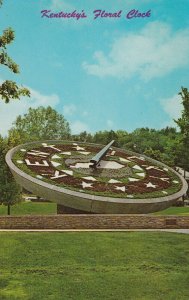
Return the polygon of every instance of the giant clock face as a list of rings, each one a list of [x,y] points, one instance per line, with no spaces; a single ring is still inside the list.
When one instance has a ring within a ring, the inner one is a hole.
[[[160,210],[169,206],[185,193],[187,189],[187,184],[183,178],[175,171],[161,163],[139,154],[117,148],[111,146],[111,142],[105,146],[93,144],[67,141],[44,141],[42,142],[34,142],[18,146],[10,150],[6,156],[6,160],[17,182],[27,190],[39,196],[58,203],[67,207],[87,212],[100,213],[145,213]]]
[[[82,195],[92,195],[112,198],[135,199],[144,199],[162,197],[176,193],[182,188],[182,183],[180,177],[173,170],[162,164],[141,155],[120,149],[111,147],[95,168],[91,168],[90,160],[101,150],[103,146],[93,144],[74,142],[47,142],[27,144],[19,148],[13,155],[12,160],[16,167],[39,181],[64,188],[66,190],[76,191]]]

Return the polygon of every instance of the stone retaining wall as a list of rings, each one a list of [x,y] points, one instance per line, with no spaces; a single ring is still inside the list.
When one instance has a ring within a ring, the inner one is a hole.
[[[0,216],[0,229],[130,229],[158,229],[179,228],[183,229],[189,228],[189,217],[185,216],[163,216],[141,215],[104,215],[62,215],[40,216]]]

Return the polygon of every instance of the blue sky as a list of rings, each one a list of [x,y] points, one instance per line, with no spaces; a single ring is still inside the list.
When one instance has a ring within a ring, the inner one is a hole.
[[[188,16],[189,6],[189,0],[111,0],[107,1],[93,0],[5,0],[0,10],[0,23],[1,31],[10,26],[15,30],[16,38],[13,44],[7,47],[8,53],[20,66],[20,75],[13,75],[5,67],[1,66],[0,80],[11,79],[30,88],[32,94],[31,98],[13,102],[7,105],[0,101],[0,131],[4,136],[17,115],[26,113],[29,107],[46,106],[50,105],[65,116],[70,123],[73,133],[78,133],[85,130],[92,132],[103,130],[116,130],[120,129],[130,131],[140,127],[161,128],[175,125],[172,118],[178,118],[182,108],[178,94],[182,86],[189,88],[189,20]],[[84,10],[87,18],[78,20],[61,18],[41,18],[41,10],[50,10],[55,13],[63,11],[69,13],[75,10],[79,13]],[[122,10],[121,18],[97,18],[95,21],[93,11],[99,9],[112,13]],[[133,9],[143,13],[151,10],[151,17],[127,19],[126,14]]]

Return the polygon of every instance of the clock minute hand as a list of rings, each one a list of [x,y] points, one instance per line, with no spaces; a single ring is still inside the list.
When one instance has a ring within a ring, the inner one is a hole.
[[[102,149],[91,159],[90,158],[90,163],[91,161],[92,165],[90,165],[90,167],[95,168],[96,168],[102,158],[105,156],[109,149],[112,145],[114,142],[114,140],[113,140]]]

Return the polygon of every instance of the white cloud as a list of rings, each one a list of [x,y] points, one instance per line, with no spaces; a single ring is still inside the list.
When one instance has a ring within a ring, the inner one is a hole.
[[[168,115],[170,119],[169,123],[166,123],[166,126],[176,126],[176,122],[175,124],[174,119],[178,119],[181,115],[181,113],[183,108],[181,103],[181,99],[179,95],[174,95],[173,97],[164,99],[161,100],[160,103],[163,109]]]
[[[84,131],[90,132],[90,130],[87,124],[81,121],[77,120],[73,122],[70,124],[70,125],[72,133],[73,134],[78,134]]]
[[[29,98],[23,98],[20,100],[12,100],[10,103],[6,104],[0,98],[0,134],[4,136],[4,134],[5,136],[10,128],[11,128],[13,121],[15,121],[17,116],[26,113],[29,108],[30,107],[35,108],[39,106],[45,106],[43,107],[50,106],[55,107],[59,102],[60,100],[58,96],[54,94],[50,95],[44,95],[39,92],[29,88],[29,89],[31,93],[31,97]]]
[[[40,105],[46,106],[51,105],[49,106],[55,107],[60,101],[59,96],[55,94],[49,95],[44,95],[39,92],[34,90],[30,88],[29,89],[31,93],[31,97],[27,99],[27,105],[30,100],[30,104],[29,107],[32,103],[32,107],[36,107]]]
[[[72,116],[77,110],[76,106],[73,104],[68,104],[70,105],[65,105],[63,108],[63,114],[67,116]]]
[[[163,76],[179,68],[184,67],[189,64],[189,29],[181,30],[173,33],[170,26],[165,23],[156,21],[147,24],[140,32],[134,33],[129,33],[116,39],[112,44],[109,54],[107,54],[101,51],[96,51],[94,54],[94,58],[97,62],[93,64],[86,62],[83,63],[83,68],[90,74],[101,77],[110,76],[121,78],[128,78],[138,74],[143,80],[149,80],[153,78]]]

